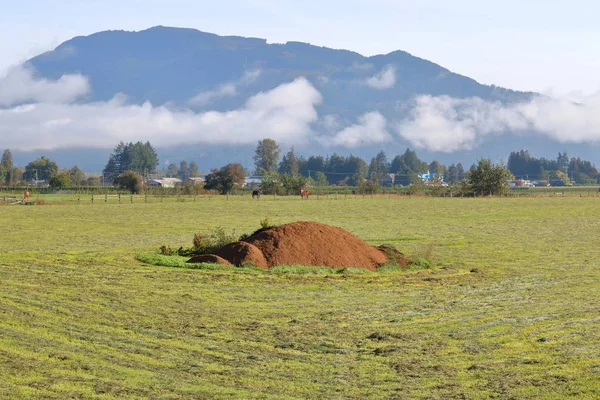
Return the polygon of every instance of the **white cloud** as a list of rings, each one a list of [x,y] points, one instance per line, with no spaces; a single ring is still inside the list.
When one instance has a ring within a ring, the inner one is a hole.
[[[445,96],[436,97],[430,96],[420,96],[415,99],[415,105],[409,113],[409,117],[394,126],[398,134],[418,148],[423,148],[434,151],[451,152],[476,148],[487,136],[514,132],[525,134],[536,132],[562,143],[589,143],[600,142],[600,101],[597,96],[587,98],[585,104],[577,104],[570,101],[538,96],[527,102],[509,105],[504,105],[498,102],[485,101],[479,98],[458,99]]]
[[[209,104],[215,99],[225,97],[232,97],[237,95],[237,88],[235,84],[231,83],[227,83],[219,86],[218,88],[214,90],[201,92],[196,95],[187,102],[192,105],[204,106]]]
[[[86,95],[90,92],[90,87],[88,79],[78,74],[64,75],[54,81],[42,78],[36,78],[34,69],[29,66],[18,66],[9,69],[5,76],[0,79],[0,107],[7,107],[19,104],[34,102],[57,103],[70,103]]]
[[[392,140],[392,136],[386,131],[387,123],[386,118],[378,112],[370,112],[363,115],[358,118],[358,123],[345,128],[327,141],[331,144],[354,148],[364,145],[386,142]]]
[[[243,76],[237,81],[223,84],[213,90],[201,92],[196,95],[189,100],[188,104],[196,106],[206,106],[216,99],[226,97],[235,97],[238,93],[238,85],[246,86],[252,84],[261,76],[261,70],[249,70],[244,72]]]
[[[190,143],[253,143],[262,138],[269,137],[284,143],[300,143],[307,140],[312,135],[311,125],[319,119],[314,107],[322,101],[320,93],[303,77],[289,83],[283,84],[270,91],[260,93],[250,98],[242,108],[227,112],[211,112],[196,113],[189,110],[175,111],[163,106],[154,107],[148,101],[142,105],[126,105],[122,96],[117,96],[112,101],[81,104],[40,103],[0,110],[0,136],[5,147],[18,150],[51,149],[70,147],[110,147],[120,140],[126,141],[149,140],[156,146]]]
[[[380,90],[384,90],[389,89],[394,87],[396,83],[396,68],[392,65],[388,65],[379,72],[373,76],[365,80],[364,84],[374,89]]]

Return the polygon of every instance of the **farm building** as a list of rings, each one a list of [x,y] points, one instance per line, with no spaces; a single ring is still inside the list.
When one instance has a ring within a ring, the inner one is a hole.
[[[205,183],[205,176],[201,176],[197,177],[191,177],[186,180],[188,181],[195,185],[195,184],[199,184],[201,185]]]
[[[147,185],[155,187],[173,188],[177,185],[182,183],[182,180],[177,178],[163,178],[159,179],[152,179],[147,182]]]
[[[384,175],[382,179],[382,186],[394,186],[395,180],[395,175],[397,174],[392,173],[388,173]]]

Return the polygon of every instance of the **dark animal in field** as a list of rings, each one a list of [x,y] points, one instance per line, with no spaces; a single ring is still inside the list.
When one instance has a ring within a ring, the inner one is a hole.
[[[260,191],[258,190],[253,190],[252,195],[253,200],[254,198],[259,199],[260,197]]]
[[[301,188],[300,194],[303,199],[305,198],[308,199],[309,197],[310,192],[308,190],[302,189]]]

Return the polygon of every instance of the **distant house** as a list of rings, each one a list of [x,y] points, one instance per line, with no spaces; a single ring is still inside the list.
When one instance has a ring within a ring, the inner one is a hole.
[[[441,177],[439,173],[430,173],[429,171],[426,173],[420,174],[419,173],[418,178],[425,182],[428,182],[435,178],[440,178],[440,176],[443,182],[443,177]]]
[[[397,174],[392,173],[388,173],[384,175],[382,179],[382,186],[394,186],[395,180],[395,175]]]
[[[259,188],[263,177],[261,176],[249,176],[245,178],[244,187],[253,188]]]
[[[197,177],[190,177],[186,180],[189,182],[190,182],[195,185],[197,184],[202,185],[205,183],[205,176],[201,176]]]
[[[183,180],[176,178],[162,178],[160,179],[152,179],[147,182],[147,185],[154,187],[172,188],[176,186],[177,184],[181,184]]]

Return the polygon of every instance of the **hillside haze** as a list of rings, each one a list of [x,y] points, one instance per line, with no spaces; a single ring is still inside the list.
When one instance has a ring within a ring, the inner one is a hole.
[[[54,50],[28,60],[42,78],[57,79],[66,74],[81,74],[89,79],[91,89],[84,102],[108,101],[118,94],[125,94],[129,103],[140,104],[148,101],[155,105],[166,105],[198,111],[227,111],[243,106],[251,96],[274,89],[299,77],[305,77],[322,96],[323,101],[315,106],[320,116],[333,115],[340,126],[352,125],[363,114],[376,111],[390,120],[406,114],[411,101],[418,95],[445,96],[460,99],[476,97],[487,101],[508,104],[529,101],[535,94],[480,84],[472,79],[452,72],[436,64],[402,51],[367,57],[352,51],[332,49],[299,42],[281,44],[269,43],[264,39],[217,35],[190,29],[163,27],[159,26],[138,32],[108,31],[74,38],[61,44]],[[552,157],[565,148],[563,144],[512,135],[508,133],[500,138],[494,138],[471,151],[439,152],[418,149],[419,154],[428,159],[437,159],[443,162],[474,162],[478,157],[506,158],[510,150],[518,150],[520,145],[527,146],[533,154]],[[234,140],[226,145],[177,143],[159,146],[158,150],[162,160],[168,159],[175,162],[181,159],[196,160],[204,170],[238,160],[250,167],[253,146],[237,146]],[[399,139],[390,144],[370,143],[355,147],[321,146],[317,143],[296,146],[299,154],[355,154],[370,158],[383,147],[390,157],[412,146],[410,142]],[[85,157],[83,167],[89,170],[101,170],[110,150],[98,151],[98,157]],[[72,158],[69,151],[61,150],[59,164],[67,166]],[[15,158],[31,157],[33,153],[17,153]],[[585,146],[579,146],[574,152],[586,153]],[[34,152],[52,156],[54,151]]]

